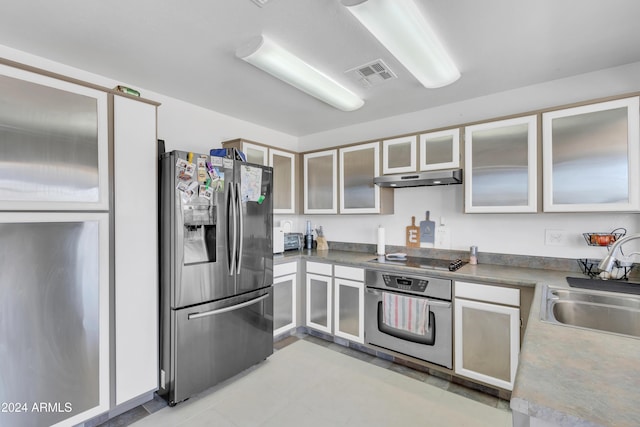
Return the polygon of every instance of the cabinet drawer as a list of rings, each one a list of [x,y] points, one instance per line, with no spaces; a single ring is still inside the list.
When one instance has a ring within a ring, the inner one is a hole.
[[[330,264],[307,261],[306,264],[306,273],[312,273],[330,276],[332,275],[332,265]]]
[[[290,263],[278,264],[274,265],[274,268],[273,273],[274,277],[277,277],[289,274],[295,274],[297,271],[297,262],[288,262]]]
[[[352,280],[364,282],[364,270],[360,268],[350,267],[339,265],[334,266],[334,276],[339,278],[343,278]]]
[[[460,298],[466,298],[470,299],[520,307],[520,292],[518,289],[464,282],[456,281],[455,284],[455,297]]]

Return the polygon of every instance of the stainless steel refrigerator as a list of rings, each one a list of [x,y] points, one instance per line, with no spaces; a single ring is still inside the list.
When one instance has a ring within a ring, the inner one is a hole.
[[[272,168],[219,157],[173,150],[160,156],[160,254],[161,318],[160,393],[172,406],[222,381],[267,358],[273,351],[273,320],[272,293],[273,271],[272,236]]]

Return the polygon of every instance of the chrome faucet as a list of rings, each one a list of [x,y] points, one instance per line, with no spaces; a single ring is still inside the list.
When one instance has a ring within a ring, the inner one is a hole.
[[[612,245],[608,254],[600,263],[597,267],[603,272],[610,273],[614,266],[616,259],[620,259],[616,252],[620,252],[620,256],[624,256],[621,251],[620,248],[623,244],[631,240],[640,239],[640,233],[630,235],[626,236],[618,240]],[[634,254],[632,252],[629,256]]]

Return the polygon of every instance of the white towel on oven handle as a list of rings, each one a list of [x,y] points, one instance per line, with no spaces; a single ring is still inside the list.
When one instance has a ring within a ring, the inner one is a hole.
[[[427,299],[407,296],[386,292],[382,292],[383,314],[383,323],[391,327],[420,335],[425,335],[429,328],[429,303]]]

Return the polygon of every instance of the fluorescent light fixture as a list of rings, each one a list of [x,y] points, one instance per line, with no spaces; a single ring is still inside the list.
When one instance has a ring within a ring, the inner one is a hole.
[[[452,83],[460,77],[460,73],[418,8],[413,0],[342,0],[342,3],[385,47],[401,63],[427,88],[438,88]]]
[[[328,76],[281,47],[265,36],[257,36],[246,45],[236,50],[236,56],[281,80],[318,99],[343,111],[352,111],[358,109],[364,104],[363,100]]]

